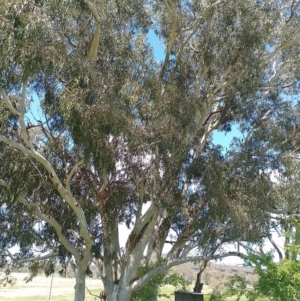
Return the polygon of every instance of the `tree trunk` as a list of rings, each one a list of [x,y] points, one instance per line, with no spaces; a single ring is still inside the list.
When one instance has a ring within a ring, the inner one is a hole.
[[[106,301],[130,301],[131,299],[131,293],[128,288],[128,287],[119,283],[118,285],[109,286],[112,288],[110,291],[106,289],[107,297]]]
[[[199,273],[197,273],[197,276],[194,289],[192,290],[197,293],[201,293],[203,288],[203,283],[201,281],[201,277],[206,268],[206,267],[208,263],[208,261],[206,260],[202,261],[201,260],[199,267]]]
[[[203,288],[203,283],[201,283],[201,276],[202,272],[198,272],[200,273],[197,273],[197,278],[195,283],[194,292],[199,293],[201,293]]]
[[[87,266],[83,263],[81,263],[77,265],[76,279],[75,290],[75,294],[74,301],[84,301],[85,299],[85,284],[86,270]]]

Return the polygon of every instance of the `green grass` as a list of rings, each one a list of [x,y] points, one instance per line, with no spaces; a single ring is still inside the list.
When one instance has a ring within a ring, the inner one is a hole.
[[[236,301],[236,297],[232,296],[234,297],[229,297],[225,300],[228,301]],[[267,298],[259,298],[261,299],[257,299],[257,301],[269,301],[269,299]],[[242,296],[240,300],[238,301],[246,301],[246,297]]]
[[[236,297],[232,296],[233,297],[229,297],[225,300],[228,301],[236,301]],[[246,297],[242,296],[240,300],[238,301],[246,301]]]
[[[161,290],[161,293],[166,294],[167,294],[172,298],[161,297],[157,299],[160,301],[170,301],[175,299],[174,288],[175,287],[167,286],[165,287]]]

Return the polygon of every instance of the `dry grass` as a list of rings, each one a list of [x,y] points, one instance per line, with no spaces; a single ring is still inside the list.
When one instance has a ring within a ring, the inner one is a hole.
[[[24,278],[29,274],[23,273],[13,273],[12,276],[17,278],[16,284],[12,287],[8,286],[4,287],[0,287],[0,301],[14,301],[16,300],[21,301],[47,301],[51,282],[51,277],[46,278],[42,275],[34,278],[32,282],[25,283]],[[72,301],[74,297],[74,292],[75,278],[62,278],[58,276],[54,276],[51,294],[51,301]],[[103,286],[100,279],[94,279],[86,278],[86,285],[92,294],[99,295],[99,292],[103,290]],[[163,293],[167,294],[172,298],[159,298],[159,301],[171,301],[175,299],[174,294],[174,289],[172,286],[168,286],[163,289]],[[94,301],[95,297],[90,295],[88,291],[86,291],[86,301]]]
[[[29,274],[23,273],[13,273],[12,276],[18,279],[16,283],[13,287],[8,286],[4,287],[0,287],[0,300],[3,301],[44,301],[48,301],[49,290],[51,281],[51,277],[46,278],[42,275],[34,278],[32,282],[25,283],[24,278]],[[75,280],[74,278],[62,278],[54,275],[51,296],[51,301],[73,301]],[[104,289],[100,279],[96,279],[86,278],[86,285],[93,294],[97,295]],[[171,297],[169,298],[162,297],[157,300],[161,301],[171,301],[175,300],[174,291],[174,287],[170,286],[167,286],[162,289],[162,293],[167,294]],[[88,291],[86,291],[86,301],[95,301],[95,297],[90,295]],[[208,286],[204,286],[203,293],[209,293],[211,292]],[[236,301],[233,296],[226,301]],[[240,301],[245,301],[245,298],[241,298]],[[192,290],[193,284],[188,289]]]
[[[23,273],[13,273],[12,276],[17,278],[16,284],[12,287],[8,286],[0,288],[0,301],[11,301],[15,300],[26,301],[37,301],[48,300],[49,291],[51,282],[51,277],[38,276],[28,283],[25,283],[24,278],[29,274]],[[51,301],[69,301],[73,300],[74,292],[75,278],[62,278],[58,276],[54,276],[53,280],[53,284],[51,294]],[[97,279],[93,279],[87,278],[86,283],[87,287],[91,290],[93,294],[99,294],[103,287],[101,280]],[[86,294],[86,300],[90,301],[94,300],[94,297],[90,296],[88,292]]]

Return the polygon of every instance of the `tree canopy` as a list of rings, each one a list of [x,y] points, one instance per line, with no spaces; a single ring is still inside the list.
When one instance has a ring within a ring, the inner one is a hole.
[[[271,223],[267,221],[274,204],[269,193],[273,186],[270,176],[271,169],[279,167],[276,158],[279,153],[270,142],[272,138],[287,139],[283,130],[274,136],[271,125],[295,105],[290,99],[299,92],[299,42],[300,30],[299,3],[295,1],[241,1],[219,0],[213,1],[69,0],[19,1],[2,1],[0,8],[0,145],[1,149],[0,162],[0,227],[6,230],[2,233],[0,248],[7,252],[7,248],[19,242],[24,256],[30,257],[33,244],[51,253],[46,256],[74,256],[77,266],[75,301],[84,300],[84,280],[87,267],[91,260],[97,263],[109,301],[128,300],[154,277],[181,263],[196,260],[219,258],[227,255],[219,251],[222,243],[236,241],[257,242],[263,236],[267,236]],[[228,153],[210,139],[214,130],[229,132],[233,124],[238,125],[244,139],[237,139]],[[150,30],[160,39],[165,51],[163,61],[155,58],[149,35]],[[122,222],[132,229],[126,244],[122,249],[119,244],[119,226]],[[171,248],[163,261],[161,257],[165,243],[171,243]],[[151,266],[144,275],[138,275],[139,266]],[[197,255],[190,255],[197,248]],[[293,126],[298,127],[297,119]]]

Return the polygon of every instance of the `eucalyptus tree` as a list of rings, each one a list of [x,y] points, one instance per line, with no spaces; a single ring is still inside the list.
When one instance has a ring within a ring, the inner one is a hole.
[[[299,184],[299,115],[299,104],[298,95],[296,94],[287,101],[286,100],[284,109],[273,112],[273,116],[264,122],[263,126],[256,124],[252,126],[245,141],[236,141],[235,155],[232,151],[232,156],[241,154],[240,150],[243,149],[248,153],[255,152],[256,160],[262,161],[266,162],[265,169],[261,169],[261,174],[270,178],[273,183],[273,187],[267,194],[266,198],[272,199],[266,206],[264,213],[270,217],[270,223],[273,229],[276,230],[278,238],[273,240],[272,234],[268,233],[266,237],[270,242],[272,246],[271,252],[266,254],[262,249],[259,252],[251,250],[246,258],[245,262],[250,266],[254,267],[254,271],[258,278],[253,290],[246,292],[241,286],[236,292],[232,291],[236,296],[238,292],[246,296],[248,300],[257,300],[263,297],[267,297],[273,300],[295,300],[299,299],[298,275],[298,268],[300,233],[299,223],[300,219]],[[280,98],[285,98],[288,96],[282,91],[275,97]],[[294,86],[298,85],[296,78]]]
[[[253,124],[263,124],[284,107],[285,98],[279,97],[281,93],[292,94],[298,91],[299,64],[298,60],[300,27],[298,1],[238,1],[222,0],[212,1],[59,0],[4,2],[0,9],[0,90],[1,202],[4,222],[6,213],[29,216],[23,226],[35,234],[27,246],[35,244],[38,238],[50,245],[49,252],[55,256],[58,247],[74,257],[77,265],[75,300],[85,300],[85,273],[91,259],[98,265],[109,301],[129,300],[134,293],[146,286],[152,278],[176,265],[189,261],[214,259],[229,255],[218,250],[222,243],[235,240],[251,240],[268,230],[264,212],[268,199],[262,199],[272,187],[268,178],[259,175],[266,162],[258,163],[254,152],[247,152],[248,160],[244,161],[243,151],[239,162],[251,163],[248,168],[234,163],[235,156],[225,157],[219,147],[212,144],[211,136],[214,130],[229,131],[233,123],[241,124],[241,131],[248,132]],[[164,59],[160,61],[155,58],[148,34],[151,29],[159,39],[165,48]],[[119,223],[127,224],[131,231],[124,248],[119,245]],[[171,242],[171,249],[162,261],[161,256],[165,242]],[[138,274],[139,265],[149,266],[143,275]],[[15,218],[14,229],[18,229],[19,219]],[[198,254],[193,256],[191,252],[198,248]]]
[[[280,100],[285,100],[281,110],[274,110],[274,108],[269,108],[267,114],[273,113],[271,117],[264,120],[263,123],[255,122],[249,128],[246,139],[236,139],[234,146],[234,150],[231,150],[229,156],[231,160],[236,162],[241,161],[246,162],[249,157],[249,153],[260,165],[260,173],[270,179],[273,187],[267,194],[267,199],[272,199],[266,207],[264,211],[273,221],[274,225],[278,222],[278,231],[283,233],[289,233],[291,229],[295,229],[294,224],[295,220],[299,220],[299,193],[298,189],[299,177],[299,124],[300,118],[299,103],[297,91],[299,84],[296,77],[293,83],[285,87],[296,94],[289,96],[284,90],[276,93],[275,97]],[[272,243],[281,259],[283,255],[273,242]]]

